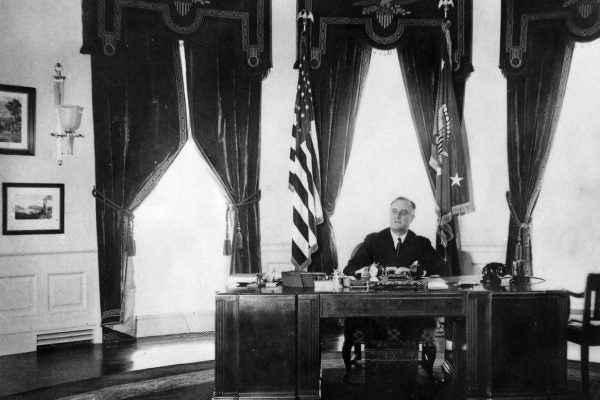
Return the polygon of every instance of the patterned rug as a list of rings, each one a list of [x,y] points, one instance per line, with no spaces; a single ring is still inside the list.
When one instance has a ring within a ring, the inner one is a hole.
[[[6,397],[4,400],[160,400],[208,400],[212,398],[214,381],[214,361],[186,364],[133,372],[61,385]],[[343,372],[343,365],[338,359],[323,359],[322,399],[348,400],[369,398],[368,393],[359,375],[358,381],[350,385],[340,383],[340,377]],[[568,383],[569,393],[573,400],[582,399],[581,390],[579,363],[568,361]],[[442,388],[419,387],[419,400],[445,400],[449,398]],[[592,400],[600,400],[600,364],[591,364],[590,377],[592,389]]]

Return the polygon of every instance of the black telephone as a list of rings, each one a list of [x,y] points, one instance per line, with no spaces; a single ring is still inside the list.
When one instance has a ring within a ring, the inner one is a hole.
[[[496,285],[500,284],[502,276],[506,275],[507,271],[505,265],[501,263],[494,262],[486,265],[485,266],[482,271],[482,278],[481,283],[485,285]]]

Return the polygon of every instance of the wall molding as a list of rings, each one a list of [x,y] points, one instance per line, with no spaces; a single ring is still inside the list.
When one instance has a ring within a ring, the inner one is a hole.
[[[0,257],[17,257],[40,256],[64,255],[75,254],[80,254],[97,253],[97,249],[84,249],[80,250],[60,251],[38,252],[31,252],[9,253],[0,253]]]
[[[0,318],[5,318],[35,314],[38,309],[37,275],[33,274],[26,274],[22,275],[16,275],[0,276],[0,306]]]
[[[0,273],[0,302],[3,306],[0,312],[0,355],[36,351],[38,335],[48,334],[52,336],[62,335],[66,332],[81,331],[87,332],[85,336],[95,343],[101,343],[100,313],[97,264],[97,251],[76,251],[32,254],[20,254],[15,257],[6,257],[1,258],[2,269]],[[82,336],[69,333],[59,340],[81,340]]]
[[[506,244],[473,244],[463,243],[461,246],[461,251],[466,257],[462,260],[463,264],[461,269],[461,273],[466,274],[473,274],[477,275],[481,273],[482,268],[488,263],[493,262],[499,262],[504,263],[506,255]]]

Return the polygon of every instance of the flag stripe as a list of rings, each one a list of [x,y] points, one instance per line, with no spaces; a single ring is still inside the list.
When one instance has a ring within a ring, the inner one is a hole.
[[[299,65],[298,85],[294,110],[295,116],[295,122],[292,128],[292,137],[290,151],[290,167],[288,185],[293,193],[292,197],[293,215],[291,259],[297,270],[304,270],[311,262],[311,255],[318,249],[317,240],[317,225],[323,221],[323,215],[320,196],[320,178],[318,145],[313,113],[312,96],[309,77],[309,72],[306,62],[306,45],[303,40],[301,51],[301,61]]]

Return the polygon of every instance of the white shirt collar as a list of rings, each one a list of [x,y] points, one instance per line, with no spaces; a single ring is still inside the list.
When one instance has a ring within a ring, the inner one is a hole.
[[[401,241],[403,244],[405,240],[408,232],[404,233],[403,235],[399,235],[395,234],[391,229],[390,232],[393,239],[394,245],[395,247],[398,242],[399,237]]]

